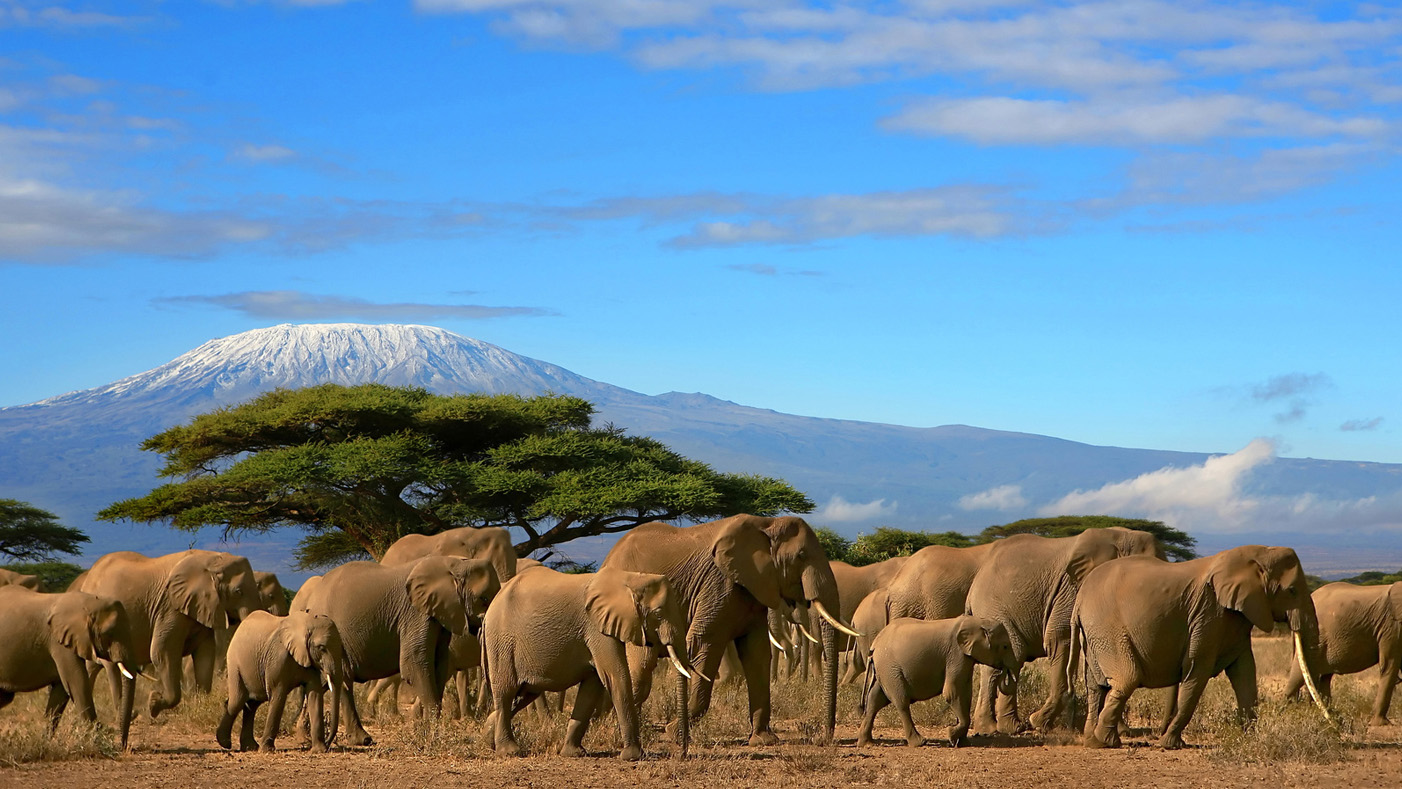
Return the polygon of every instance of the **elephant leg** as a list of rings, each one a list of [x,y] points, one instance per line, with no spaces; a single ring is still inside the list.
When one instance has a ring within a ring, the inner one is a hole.
[[[565,740],[560,752],[564,756],[578,757],[586,755],[582,743],[595,711],[604,695],[604,686],[597,673],[591,673],[578,687],[575,701],[567,727]],[[620,727],[624,726],[620,715]],[[625,738],[625,751],[628,745]]]
[[[522,756],[522,751],[512,732],[512,720],[516,711],[515,703],[519,690],[519,685],[512,679],[502,676],[495,676],[497,673],[494,667],[492,680],[490,684],[495,709],[493,714],[494,720],[490,719],[494,730],[493,746],[498,756]]]
[[[998,687],[1003,685],[1002,678],[1005,672],[1001,670],[990,669],[988,676],[994,691],[994,700],[998,731],[1005,734],[1016,734],[1029,730],[1029,726],[1021,721],[1018,710],[1018,687],[1014,683],[1006,692]]]
[[[1,689],[0,690],[0,709],[2,709],[13,701],[15,697],[15,693]]]
[[[207,694],[212,691],[214,671],[216,659],[216,646],[214,637],[210,637],[203,640],[191,655],[193,667],[194,686],[200,693]]]
[[[153,638],[151,649],[152,666],[158,685],[149,695],[147,712],[154,721],[161,712],[177,706],[181,700],[181,675],[182,659],[181,650],[187,635],[179,625],[170,625],[159,631]],[[108,670],[116,670],[115,666]]]
[[[67,706],[70,698],[62,683],[57,683],[49,685],[45,709],[45,715],[49,723],[50,735],[56,730],[63,711]]]
[[[60,683],[67,696],[73,703],[80,718],[87,722],[92,723],[96,721],[96,713],[94,704],[92,683],[87,674],[85,664],[82,660],[70,655],[55,661],[60,677]]]
[[[866,746],[871,744],[871,736],[876,715],[882,709],[889,705],[890,701],[878,680],[872,684],[865,697],[865,710],[862,723],[857,737],[856,746]]]
[[[919,747],[925,745],[925,738],[918,732],[913,721],[910,708],[912,702],[905,688],[899,686],[888,694],[891,704],[896,710],[901,720],[907,745],[911,747]]]
[[[1233,689],[1237,704],[1239,722],[1244,726],[1249,721],[1255,719],[1258,696],[1256,665],[1252,651],[1248,649],[1234,662],[1225,669],[1225,673]]]
[[[89,664],[89,670],[95,684],[97,671],[103,672],[106,676],[114,706],[118,705],[122,697],[123,687],[123,678],[117,665],[110,662],[105,665],[93,662]],[[129,669],[133,672],[138,671],[140,667],[133,666]]]
[[[735,641],[747,687],[751,726],[750,745],[773,745],[779,741],[770,728],[771,700],[768,670],[770,651],[766,628],[755,628]],[[699,716],[703,711],[694,713]],[[708,684],[698,682],[697,685]]]
[[[994,712],[995,708],[996,690],[992,668],[981,664],[978,667],[978,688],[975,701],[974,730],[976,734],[990,735],[996,733],[998,728]]]
[[[273,752],[275,748],[275,740],[279,730],[287,696],[290,688],[282,686],[274,686],[270,695],[268,713],[264,727],[263,736],[259,742],[259,750],[265,752]],[[313,738],[317,736],[321,729],[321,717],[319,705],[314,704],[311,713],[310,725]]]
[[[1118,725],[1124,710],[1136,687],[1131,684],[1120,685],[1112,682],[1108,692],[1104,694],[1103,704],[1094,729],[1085,739],[1085,745],[1090,748],[1111,747],[1118,747],[1121,743]]]
[[[609,644],[608,648],[595,651],[594,658],[597,673],[607,692],[607,697],[612,703],[619,727],[622,744],[620,759],[627,761],[636,761],[642,758],[639,729],[640,704],[636,700],[627,666],[626,650],[622,644]],[[767,679],[767,658],[763,673]]]
[[[311,728],[311,738],[310,751],[317,753],[327,752],[329,727],[324,726],[325,716],[325,696],[321,686],[304,688],[304,705],[309,706],[309,720]],[[271,710],[268,719],[272,720]]]
[[[1030,716],[1029,721],[1033,728],[1044,733],[1050,730],[1065,708],[1065,701],[1068,694],[1067,671],[1069,660],[1069,632],[1065,643],[1054,642],[1048,656],[1049,672],[1048,681],[1049,685],[1048,696],[1043,705]]]
[[[349,677],[344,680],[344,687],[339,691],[344,694],[341,706],[342,714],[345,718],[343,727],[346,733],[347,743],[352,746],[367,746],[373,744],[373,739],[364,728],[359,712],[356,706],[354,692],[354,683]]]
[[[1402,656],[1385,654],[1379,664],[1378,690],[1375,699],[1369,726],[1389,726],[1390,722],[1387,716],[1402,664]]]
[[[1171,750],[1183,747],[1182,733],[1194,713],[1199,700],[1207,684],[1208,677],[1191,676],[1183,680],[1178,687],[1177,702],[1175,713],[1159,742],[1160,747]]]
[[[255,735],[256,710],[262,704],[258,700],[250,698],[244,702],[242,713],[243,715],[240,736],[240,751],[257,751],[258,745]]]
[[[1093,739],[1095,729],[1098,723],[1098,719],[1102,711],[1109,687],[1092,682],[1087,688],[1087,705],[1085,722],[1083,726],[1083,737],[1088,740]]]
[[[223,749],[231,749],[232,745],[231,738],[233,724],[239,714],[243,709],[248,698],[248,694],[242,681],[236,678],[230,685],[228,697],[226,701],[223,714],[216,730],[216,741]]]
[[[1171,686],[1165,689],[1165,695],[1163,704],[1164,708],[1164,716],[1163,721],[1158,728],[1158,734],[1161,738],[1168,731],[1173,719],[1176,715],[1178,700],[1178,691],[1177,686]]]

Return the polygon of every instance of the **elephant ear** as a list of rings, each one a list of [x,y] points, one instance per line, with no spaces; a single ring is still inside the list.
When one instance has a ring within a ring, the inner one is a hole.
[[[47,619],[47,624],[51,632],[63,647],[70,649],[83,659],[91,661],[97,659],[92,629],[95,612],[86,610],[84,606],[76,604],[71,600],[66,599],[58,601],[51,611]]]
[[[1393,618],[1398,621],[1402,621],[1402,582],[1391,584],[1387,594],[1388,602]]]
[[[215,579],[203,557],[198,555],[191,555],[178,562],[168,575],[164,589],[165,601],[171,606],[208,628],[223,627],[227,622]]]
[[[1218,567],[1213,570],[1210,579],[1218,601],[1223,607],[1243,614],[1257,628],[1269,634],[1274,628],[1274,619],[1265,586],[1265,570],[1256,560],[1244,557],[1228,555],[1218,562]]]
[[[646,645],[643,616],[640,607],[640,601],[629,577],[637,574],[610,568],[602,568],[588,585],[586,593],[585,609],[592,622],[601,633],[623,642],[642,646]]]
[[[771,554],[771,543],[767,534],[744,519],[735,518],[725,527],[713,543],[712,553],[715,563],[731,581],[745,588],[763,605],[771,609],[788,610],[780,593],[777,579],[778,571]]]
[[[429,556],[421,559],[413,565],[406,580],[406,589],[413,606],[439,623],[455,635],[460,635],[467,632],[467,620],[460,589],[449,564],[450,560],[436,556]]]
[[[972,658],[975,647],[979,641],[988,635],[978,620],[972,617],[964,616],[958,620],[956,632],[956,640],[962,653]]]
[[[1119,557],[1118,549],[1107,530],[1097,529],[1088,529],[1076,537],[1066,570],[1067,575],[1073,584],[1079,585],[1086,575],[1097,566]]]
[[[316,667],[310,651],[310,616],[288,615],[278,627],[280,639],[287,652],[298,665],[308,669]]]

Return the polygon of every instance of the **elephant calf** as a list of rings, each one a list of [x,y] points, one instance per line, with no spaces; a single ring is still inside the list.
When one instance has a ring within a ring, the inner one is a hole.
[[[910,704],[943,695],[955,710],[957,722],[948,732],[951,745],[957,747],[964,742],[971,722],[972,682],[975,664],[979,663],[1004,671],[1007,682],[1014,682],[1022,665],[1015,656],[1009,635],[1003,625],[990,619],[962,616],[957,618],[928,621],[901,617],[887,625],[874,640],[868,658],[863,704],[864,715],[857,741],[858,746],[870,745],[875,716],[889,704],[894,704],[903,721],[908,746],[917,747],[926,743],[915,727],[910,712]]]
[[[690,670],[685,653],[686,618],[665,576],[606,568],[594,574],[564,574],[548,568],[538,568],[519,574],[504,586],[485,616],[482,632],[488,688],[495,704],[493,746],[499,755],[519,755],[521,751],[511,731],[511,717],[545,691],[562,691],[580,685],[561,752],[569,756],[583,756],[582,739],[606,688],[617,714],[623,746],[620,758],[634,761],[642,757],[638,722],[642,700],[637,698],[627,659],[626,644],[668,649],[681,670]],[[685,679],[678,689],[685,699]]]
[[[312,752],[324,752],[334,735],[339,708],[340,691],[333,689],[331,715],[325,732],[323,725],[323,691],[326,686],[339,689],[347,672],[345,655],[339,631],[329,617],[298,611],[282,617],[259,611],[250,615],[233,634],[227,653],[228,700],[216,733],[216,739],[222,748],[230,748],[233,722],[239,713],[243,713],[240,750],[273,751],[288,693],[295,688],[303,689],[304,706],[309,708]],[[254,723],[257,706],[266,701],[271,704],[261,739],[254,741]]]

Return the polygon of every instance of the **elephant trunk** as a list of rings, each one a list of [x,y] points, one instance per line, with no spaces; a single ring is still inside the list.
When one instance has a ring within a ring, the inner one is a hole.
[[[836,713],[837,681],[837,632],[832,623],[825,618],[820,618],[823,665],[823,731],[816,739],[820,740],[817,744],[826,745],[834,742]],[[834,617],[841,611],[840,598],[835,578],[827,561],[807,565],[802,574],[803,589],[806,601],[819,604]]]
[[[688,679],[682,672],[678,670],[676,682],[676,701],[678,710],[676,739],[678,748],[677,753],[679,759],[685,760],[688,754],[690,714],[689,709],[690,704],[689,685]]]
[[[128,745],[130,725],[133,713],[135,690],[135,677],[129,678],[123,677],[121,681],[121,696],[118,713],[121,749],[126,750]]]

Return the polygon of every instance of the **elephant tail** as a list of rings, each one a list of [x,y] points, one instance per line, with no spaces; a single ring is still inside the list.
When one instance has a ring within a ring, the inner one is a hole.
[[[1080,619],[1079,597],[1071,614],[1070,630],[1069,658],[1066,665],[1066,686],[1069,696],[1068,709],[1068,728],[1074,730],[1077,698],[1075,690],[1075,677],[1079,662],[1086,660],[1082,673],[1086,686],[1087,695],[1089,695],[1090,672],[1088,662],[1088,650],[1084,641],[1085,635]]]
[[[865,658],[866,662],[865,673],[862,691],[858,701],[859,710],[859,714],[864,716],[866,712],[867,698],[877,681],[876,669],[873,652],[868,651]]]

